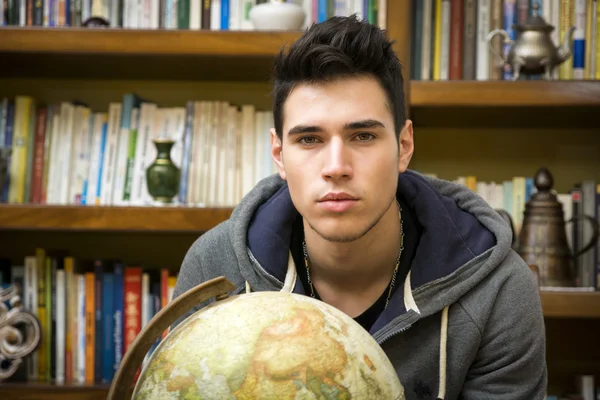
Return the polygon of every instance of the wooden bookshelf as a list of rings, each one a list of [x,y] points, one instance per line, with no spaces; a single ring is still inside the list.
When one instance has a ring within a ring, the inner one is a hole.
[[[540,80],[518,81],[416,81],[411,81],[410,102],[411,107],[468,107],[472,108],[489,107],[595,107],[600,106],[600,81],[548,81]]]
[[[292,31],[273,32],[269,31],[219,31],[197,30],[164,30],[81,28],[8,27],[1,27],[0,32],[0,53],[107,54],[121,54],[180,55],[229,56],[239,58],[256,56],[271,57],[276,54],[284,43],[292,42],[300,36],[300,32]]]
[[[54,384],[50,384],[30,382],[23,383],[17,382],[7,382],[5,383],[0,383],[0,398],[4,399],[19,400],[79,400],[83,399],[88,400],[105,400],[108,394],[109,386],[105,385]]]
[[[187,30],[152,30],[81,28],[1,27],[0,32],[0,69],[5,77],[32,77],[114,79],[145,79],[263,81],[268,79],[273,57],[281,48],[297,39],[301,33],[296,31],[219,31]]]
[[[596,319],[600,318],[600,292],[561,292],[541,291],[540,294],[544,316],[548,318],[589,318]]]
[[[231,215],[232,209],[226,208],[161,207],[75,206],[31,205],[5,205],[0,205],[0,230],[29,230],[76,231],[155,232],[204,232],[225,220]]]
[[[473,129],[505,128],[514,129],[599,129],[597,111],[600,106],[600,81],[548,81],[542,80],[514,81],[421,81],[411,80],[408,100],[410,116],[417,128],[440,128],[444,129],[457,127]]]

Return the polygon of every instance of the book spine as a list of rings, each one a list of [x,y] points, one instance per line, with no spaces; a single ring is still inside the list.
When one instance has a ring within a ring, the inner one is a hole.
[[[34,204],[38,204],[42,202],[42,186],[44,159],[44,150],[47,115],[47,108],[41,107],[37,110],[37,115],[34,144],[33,171],[31,182],[31,185],[29,201]]]
[[[87,272],[85,275],[85,319],[86,323],[85,352],[85,384],[93,384],[95,379],[95,333],[96,329],[95,322],[95,280],[93,272]]]
[[[449,76],[450,80],[461,80],[463,76],[463,70],[462,66],[463,58],[463,50],[464,14],[464,6],[462,0],[451,0],[450,35],[450,67]]]
[[[574,17],[574,23],[575,27],[573,49],[573,79],[581,80],[585,78],[586,38],[585,34],[586,32],[586,8],[587,10],[586,0],[575,0]]]
[[[65,383],[65,368],[66,362],[65,355],[66,351],[65,347],[66,343],[66,306],[65,277],[65,273],[64,269],[57,269],[55,274],[56,284],[56,295],[55,300],[56,304],[55,311],[56,309],[55,348],[54,354],[55,360],[55,379],[57,383]]]
[[[114,373],[114,289],[114,277],[113,273],[103,273],[102,292],[103,290],[102,299],[103,326],[102,333],[103,344],[102,365],[102,383],[109,383],[112,381]]]
[[[119,263],[115,263],[114,268],[113,289],[114,301],[113,305],[114,309],[113,317],[114,323],[114,327],[112,336],[114,353],[113,360],[114,361],[113,368],[113,374],[117,372],[123,356],[123,334],[124,312],[124,297],[123,274],[123,266]]]
[[[517,15],[516,0],[505,0],[504,4],[503,23],[503,29],[507,32],[510,39],[515,40],[516,38],[515,33],[514,26],[517,22]],[[513,80],[513,73],[511,65],[503,65],[503,80]],[[507,57],[512,44],[503,44],[503,50],[504,56]]]
[[[37,277],[38,275],[37,260],[36,256],[25,256],[24,303],[25,308],[38,317],[38,281]],[[38,351],[34,351],[27,360],[27,374],[28,380],[33,382],[38,380],[38,366],[39,362]]]
[[[94,352],[95,356],[94,361],[94,382],[98,383],[102,382],[103,362],[103,344],[104,346],[103,338],[104,334],[103,313],[102,306],[103,308],[103,274],[105,273],[103,263],[100,259],[94,262],[94,289],[95,299],[94,303],[95,307],[95,326],[96,328],[95,333]]]
[[[560,33],[560,42],[562,43],[569,27],[573,26],[574,20],[574,0],[561,0],[560,5],[560,24],[558,28]],[[569,80],[573,79],[573,59],[568,59],[559,65],[559,80]]]

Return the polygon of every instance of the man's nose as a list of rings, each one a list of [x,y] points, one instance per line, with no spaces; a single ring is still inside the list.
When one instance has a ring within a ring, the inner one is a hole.
[[[337,179],[350,178],[353,172],[352,165],[352,155],[350,150],[341,138],[334,137],[328,144],[324,153],[324,157],[322,173],[325,179]]]

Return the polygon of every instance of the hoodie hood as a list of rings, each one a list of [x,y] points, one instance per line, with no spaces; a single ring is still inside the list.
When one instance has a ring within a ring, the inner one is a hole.
[[[429,314],[437,312],[453,302],[487,275],[494,267],[502,261],[510,249],[513,234],[504,220],[482,199],[466,187],[451,182],[429,177],[410,170],[399,174],[397,196],[402,196],[422,229],[422,235],[404,287],[398,287],[387,308],[372,328],[371,333],[375,333],[396,318],[405,314],[410,308],[419,314]],[[246,209],[250,205],[245,203],[239,212],[244,214],[242,219],[247,221],[247,246],[251,256],[259,266],[281,285],[285,279],[288,262],[292,225],[298,214],[292,202],[286,182],[274,175],[260,182],[254,195],[250,193],[242,203],[253,202],[253,209]],[[302,286],[298,281],[293,292],[304,293]],[[481,268],[483,263],[486,267],[473,276],[472,268]],[[407,288],[413,293],[405,294]],[[255,197],[263,197],[262,202]],[[413,298],[406,299],[406,294]]]

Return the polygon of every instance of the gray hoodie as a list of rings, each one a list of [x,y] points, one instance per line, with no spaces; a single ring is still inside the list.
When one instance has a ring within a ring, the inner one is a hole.
[[[405,390],[406,399],[544,399],[547,383],[545,328],[539,295],[527,265],[511,248],[512,232],[504,220],[482,199],[464,186],[425,176],[410,170],[399,175],[397,192],[408,204],[422,229],[421,238],[405,282],[397,288],[389,304],[369,331],[389,357]],[[174,292],[176,296],[209,279],[223,275],[236,286],[235,294],[244,292],[249,287],[253,291],[282,290],[288,272],[289,250],[292,224],[298,214],[292,203],[286,182],[274,175],[261,181],[235,208],[231,218],[199,237],[185,256]],[[306,294],[298,278],[291,291]],[[207,304],[199,304],[192,312]]]

